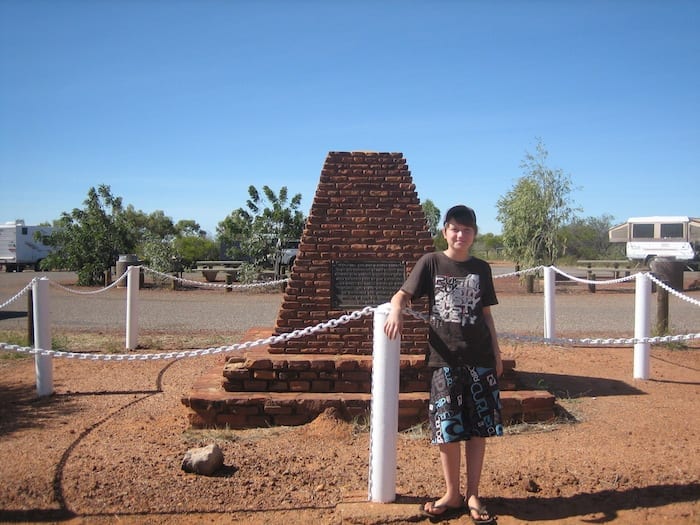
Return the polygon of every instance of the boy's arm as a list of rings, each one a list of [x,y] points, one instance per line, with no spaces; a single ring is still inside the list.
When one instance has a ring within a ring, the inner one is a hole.
[[[497,376],[500,377],[503,372],[503,367],[498,339],[495,327],[495,323],[491,311],[490,307],[484,307],[483,312],[484,320],[491,334],[492,344],[492,349],[495,359]]]
[[[403,290],[399,290],[392,298],[390,302],[391,306],[391,310],[384,325],[384,332],[390,339],[394,339],[401,333],[403,325],[403,310],[409,303],[411,299],[411,296]]]

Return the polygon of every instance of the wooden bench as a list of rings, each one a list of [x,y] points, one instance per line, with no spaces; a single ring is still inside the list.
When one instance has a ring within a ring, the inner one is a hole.
[[[220,271],[224,272],[232,277],[234,281],[237,277],[239,268],[243,263],[243,261],[220,261],[204,260],[202,261],[197,261],[195,268],[197,271],[201,271],[207,282],[215,282]]]
[[[628,276],[634,271],[648,271],[647,267],[628,260],[577,260],[577,268],[581,270],[586,270],[586,279],[590,281],[595,281],[597,276],[601,273],[610,273],[613,279],[619,279],[624,271],[624,276]],[[595,284],[589,282],[589,290],[595,293]]]
[[[600,272],[611,273],[614,279],[618,279],[623,271],[625,276],[629,276],[632,271],[645,271],[649,269],[644,266],[627,260],[577,260],[578,267],[576,268],[586,270],[588,279],[591,279],[591,276]]]

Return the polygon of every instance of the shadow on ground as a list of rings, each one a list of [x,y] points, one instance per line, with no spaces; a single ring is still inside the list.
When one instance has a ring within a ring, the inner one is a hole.
[[[8,436],[19,430],[28,429],[42,428],[47,420],[54,418],[68,417],[76,412],[77,408],[74,402],[68,398],[57,402],[56,396],[38,397],[35,384],[0,384],[0,437]]]
[[[539,498],[535,496],[524,498],[494,498],[488,502],[498,514],[510,515],[518,519],[533,521],[549,521],[588,515],[602,515],[586,523],[603,523],[615,520],[621,510],[630,510],[639,507],[652,508],[682,502],[696,501],[700,490],[700,483],[691,483],[684,485],[653,485],[645,487],[637,487],[626,490],[611,490],[573,495],[568,497],[555,497]]]
[[[517,371],[518,382],[526,389],[545,390],[560,398],[600,397],[607,396],[641,395],[646,393],[623,381],[586,376],[579,376],[537,372],[529,372]]]

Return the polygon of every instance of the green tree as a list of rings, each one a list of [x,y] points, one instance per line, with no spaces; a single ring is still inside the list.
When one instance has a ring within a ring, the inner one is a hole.
[[[442,251],[446,249],[447,249],[447,242],[443,235],[442,230],[439,230],[437,234],[433,239],[433,244],[436,251]]]
[[[192,267],[197,260],[210,260],[219,258],[219,249],[217,244],[212,240],[206,238],[206,233],[195,220],[180,220],[174,225],[172,219],[160,209],[148,214],[129,205],[125,212],[126,218],[137,238],[136,254],[152,268],[162,272],[170,272],[182,267]]]
[[[564,236],[566,243],[564,255],[573,259],[624,258],[624,245],[610,243],[608,232],[614,223],[611,215],[605,214],[599,217],[590,217],[583,219],[576,218],[563,228]]]
[[[252,185],[248,188],[249,198],[246,202],[246,208],[236,209],[217,226],[217,237],[227,248],[227,254],[233,258],[248,260],[256,266],[262,266],[268,263],[282,241],[300,239],[304,227],[305,217],[299,209],[302,197],[299,193],[289,199],[287,187],[282,187],[278,195],[266,185],[262,187],[263,195]]]
[[[179,266],[178,261],[179,257],[176,252],[174,241],[178,232],[171,217],[167,216],[162,210],[157,210],[149,214],[140,210],[136,210],[132,205],[128,205],[124,212],[124,216],[135,236],[136,240],[135,252],[141,261],[149,267],[154,270],[166,273],[173,271]],[[163,283],[162,279],[155,279],[156,283]]]
[[[140,259],[144,261],[147,266],[152,269],[164,273],[168,273],[174,270],[178,259],[174,245],[174,238],[171,236],[167,238],[158,237],[149,233],[140,241],[139,250]],[[168,280],[167,278],[154,276],[154,282],[160,285],[164,285]]]
[[[477,253],[488,259],[494,258],[498,256],[499,252],[503,247],[503,243],[502,236],[491,233],[486,233],[484,234],[479,234],[474,243],[472,250],[473,253],[477,254]]]
[[[198,260],[219,260],[219,245],[214,241],[203,236],[187,235],[175,237],[174,246],[177,257],[184,268],[192,268]]]
[[[549,168],[546,164],[548,153],[542,141],[538,139],[535,154],[526,153],[525,157],[521,164],[524,174],[516,183],[514,188],[497,201],[497,218],[503,226],[503,243],[507,256],[517,263],[527,267],[553,263],[562,251],[567,240],[561,235],[562,226],[571,220],[576,210],[570,204],[571,178],[560,169]]]
[[[84,202],[85,208],[81,209],[75,208],[71,213],[63,212],[58,222],[60,228],[47,238],[46,244],[53,246],[55,250],[44,260],[44,267],[52,269],[59,268],[77,271],[79,285],[95,285],[104,283],[104,273],[115,264],[119,254],[133,252],[136,242],[134,233],[126,219],[122,205],[122,199],[112,195],[110,186],[102,184],[97,189],[91,187]]]
[[[444,250],[447,246],[446,242],[442,234],[440,222],[441,216],[441,211],[429,198],[421,205],[426,219],[428,229],[432,237],[434,246],[436,250]]]
[[[132,205],[128,205],[124,212],[125,219],[136,234],[139,242],[147,239],[148,237],[151,241],[153,237],[162,239],[171,238],[178,232],[171,218],[165,214],[161,209],[148,214],[140,210],[136,210]]]
[[[422,204],[422,208],[426,219],[428,229],[432,237],[435,238],[441,230],[440,226],[441,212],[439,208],[434,204],[432,200],[428,199]]]
[[[196,221],[192,220],[179,220],[175,225],[175,229],[178,237],[190,237],[194,236],[206,238],[207,232],[201,229],[200,225]]]

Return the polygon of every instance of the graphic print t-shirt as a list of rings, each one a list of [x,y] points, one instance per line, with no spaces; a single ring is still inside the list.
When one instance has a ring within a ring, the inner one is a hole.
[[[495,367],[495,361],[492,350],[491,334],[483,318],[483,308],[494,305],[498,303],[494,288],[490,266],[483,260],[473,257],[463,262],[452,260],[442,252],[434,252],[421,257],[401,289],[414,298],[428,296],[430,305],[429,354],[428,364],[432,367],[469,365],[474,366]]]

